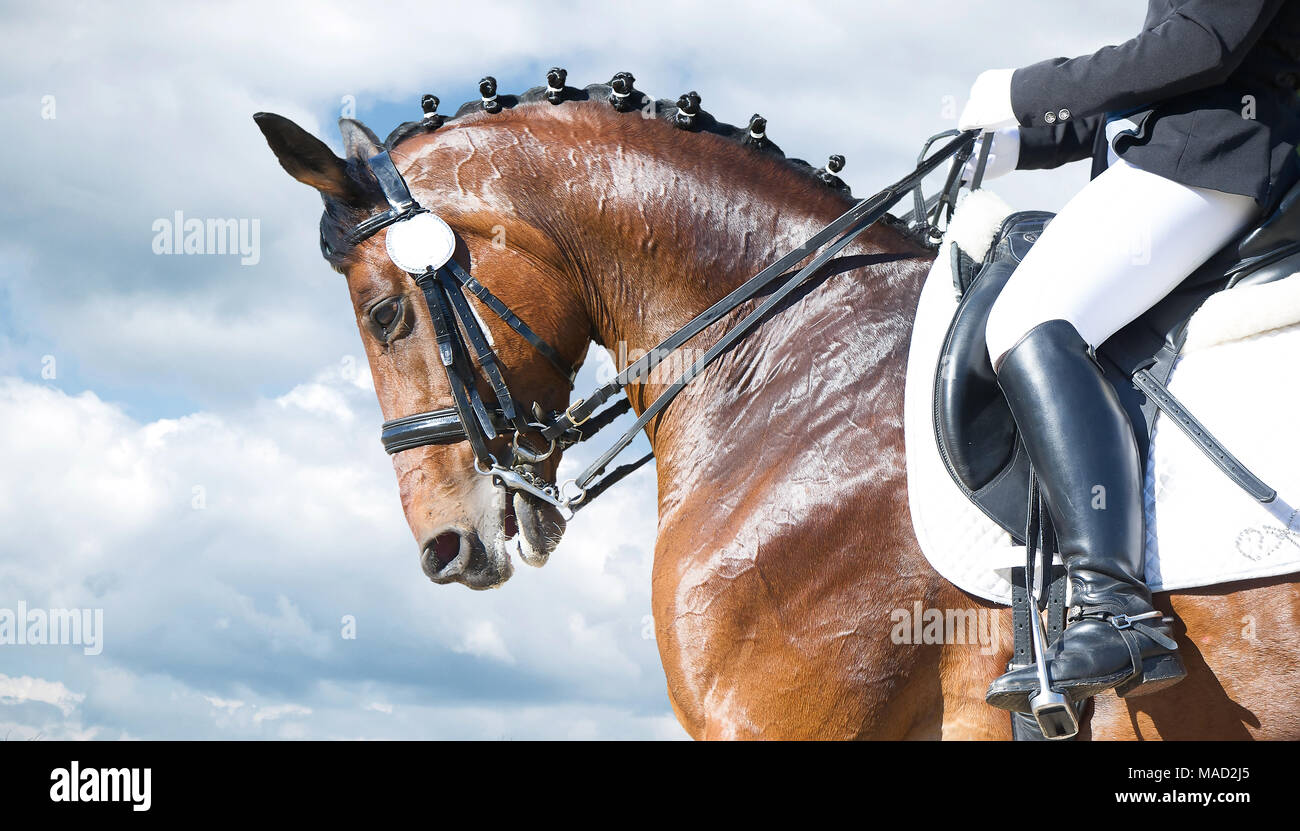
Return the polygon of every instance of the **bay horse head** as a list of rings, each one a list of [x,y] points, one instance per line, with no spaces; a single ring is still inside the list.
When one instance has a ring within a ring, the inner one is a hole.
[[[456,413],[462,403],[497,408],[502,404],[488,379],[462,355],[461,377],[468,383],[459,392],[442,363],[447,337],[440,345],[434,319],[439,303],[389,255],[397,229],[381,222],[364,224],[393,210],[378,158],[389,159],[403,188],[449,232],[446,239],[453,264],[502,303],[551,351],[544,351],[493,315],[479,297],[458,294],[442,332],[452,329],[461,348],[466,327],[478,329],[509,385],[521,427],[567,406],[572,377],[583,360],[592,327],[559,240],[529,219],[529,212],[507,201],[520,190],[501,191],[492,151],[456,134],[415,136],[387,152],[375,135],[357,121],[341,119],[347,158],[339,158],[325,144],[285,117],[261,112],[254,117],[280,163],[290,175],[320,192],[325,206],[320,225],[322,251],[327,261],[345,276],[386,426],[413,414]],[[499,586],[512,574],[511,551],[533,566],[544,564],[560,539],[566,523],[556,507],[524,491],[503,489],[482,472],[491,459],[532,451],[526,470],[542,481],[553,481],[562,450],[546,454],[538,437],[501,429],[499,412],[482,425],[489,431],[478,448],[467,441],[425,444],[392,452],[404,511],[420,549],[422,570],[436,583],[458,582],[477,590]]]
[[[325,208],[320,225],[323,256],[346,279],[385,421],[385,445],[393,455],[406,517],[419,546],[423,571],[436,583],[459,582],[476,589],[498,586],[511,575],[511,552],[533,566],[544,564],[566,528],[560,502],[583,493],[566,493],[555,478],[566,440],[539,436],[539,425],[555,425],[568,406],[572,379],[592,341],[617,354],[621,370],[723,294],[749,277],[776,249],[793,247],[852,204],[842,180],[783,154],[767,137],[761,115],[741,129],[718,122],[700,108],[698,94],[653,103],[621,73],[608,85],[552,88],[496,98],[494,82],[453,118],[439,117],[427,95],[425,119],[400,126],[383,142],[361,123],[341,118],[345,159],[290,120],[263,112],[255,120],[287,173],[321,193]],[[422,225],[448,229],[438,262],[405,262],[393,243],[419,212]],[[625,384],[628,404],[639,411],[678,374],[672,361]],[[653,446],[671,428],[675,413],[664,411],[644,426]],[[445,436],[456,443],[403,442],[409,433]],[[487,361],[474,343],[476,331],[489,344]],[[779,222],[776,201],[791,213]]]

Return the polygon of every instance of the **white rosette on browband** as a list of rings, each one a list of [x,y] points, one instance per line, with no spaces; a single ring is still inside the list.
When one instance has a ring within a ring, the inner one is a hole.
[[[423,212],[388,227],[385,242],[388,255],[396,265],[411,274],[422,274],[428,269],[439,269],[450,260],[455,250],[455,236],[450,227],[439,217],[433,213]]]

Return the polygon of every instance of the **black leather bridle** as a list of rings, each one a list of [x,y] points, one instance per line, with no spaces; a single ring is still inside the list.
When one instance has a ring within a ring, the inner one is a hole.
[[[507,490],[526,491],[570,515],[582,505],[654,457],[652,453],[607,473],[604,469],[690,381],[746,334],[803,282],[875,222],[944,161],[955,156],[950,181],[965,162],[979,133],[969,131],[959,134],[905,178],[855,205],[796,249],[788,253],[710,307],[585,398],[579,399],[563,412],[543,413],[536,403],[525,410],[511,392],[490,339],[465,297],[466,290],[543,355],[572,386],[576,369],[455,260],[448,248],[445,261],[417,265],[399,264],[422,290],[431,318],[441,362],[451,389],[453,406],[383,422],[381,439],[388,454],[424,446],[469,442],[474,453],[476,470]],[[545,483],[532,467],[552,454],[587,439],[631,408],[626,397],[599,409],[631,383],[644,378],[692,337],[774,284],[775,288],[754,309],[731,328],[640,414],[635,423],[577,477],[562,484]],[[368,161],[390,208],[359,223],[346,236],[355,245],[396,224],[428,212],[414,198],[386,150]],[[493,391],[497,402],[491,409],[479,396],[470,357],[471,349]],[[493,457],[487,443],[508,433],[512,438],[507,459]],[[540,436],[546,448],[533,450],[521,436]],[[810,262],[791,276],[788,271],[819,250]],[[916,218],[931,223],[924,211]]]
[[[510,390],[489,337],[465,296],[467,290],[550,362],[571,387],[577,370],[453,258],[449,248],[447,259],[411,269],[410,263],[403,265],[422,292],[429,312],[439,355],[452,394],[452,406],[383,422],[380,439],[389,454],[424,446],[468,442],[474,454],[476,471],[493,477],[510,489],[527,490],[559,506],[558,489],[539,479],[530,467],[550,456],[558,446],[567,446],[583,437],[580,432],[545,440],[548,446],[538,452],[519,440],[521,435],[538,433],[551,422],[528,421],[536,406],[526,411]],[[386,150],[367,161],[390,208],[359,223],[346,236],[353,246],[388,228],[428,212],[413,197],[408,186]],[[495,407],[486,406],[477,389],[470,357],[471,350],[496,396]],[[504,463],[497,461],[487,445],[504,434],[513,434],[509,457]]]

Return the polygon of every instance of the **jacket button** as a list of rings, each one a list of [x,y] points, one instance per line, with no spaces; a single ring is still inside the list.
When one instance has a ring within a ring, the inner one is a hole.
[[[1050,124],[1054,123],[1057,119],[1056,113],[1049,111],[1043,114],[1043,119],[1045,123]]]
[[[1057,114],[1057,116],[1060,121],[1064,121],[1068,120],[1071,116],[1069,109],[1065,108],[1061,108]]]

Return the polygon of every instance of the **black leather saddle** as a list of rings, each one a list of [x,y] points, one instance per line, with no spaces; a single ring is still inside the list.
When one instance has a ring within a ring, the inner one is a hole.
[[[1013,272],[1054,214],[1029,210],[1007,216],[983,261],[976,262],[952,245],[954,281],[961,298],[944,343],[934,380],[934,424],[940,455],[952,477],[967,496],[1018,543],[1024,544],[1029,488],[1029,463],[985,349],[985,328],[992,305]],[[1142,459],[1146,462],[1155,413],[1163,408],[1222,470],[1261,501],[1270,501],[1273,494],[1238,463],[1163,387],[1185,340],[1188,320],[1210,295],[1241,286],[1272,282],[1300,271],[1300,187],[1298,183],[1262,222],[1215,254],[1167,297],[1102,344],[1097,351],[1098,361],[1130,414]]]

